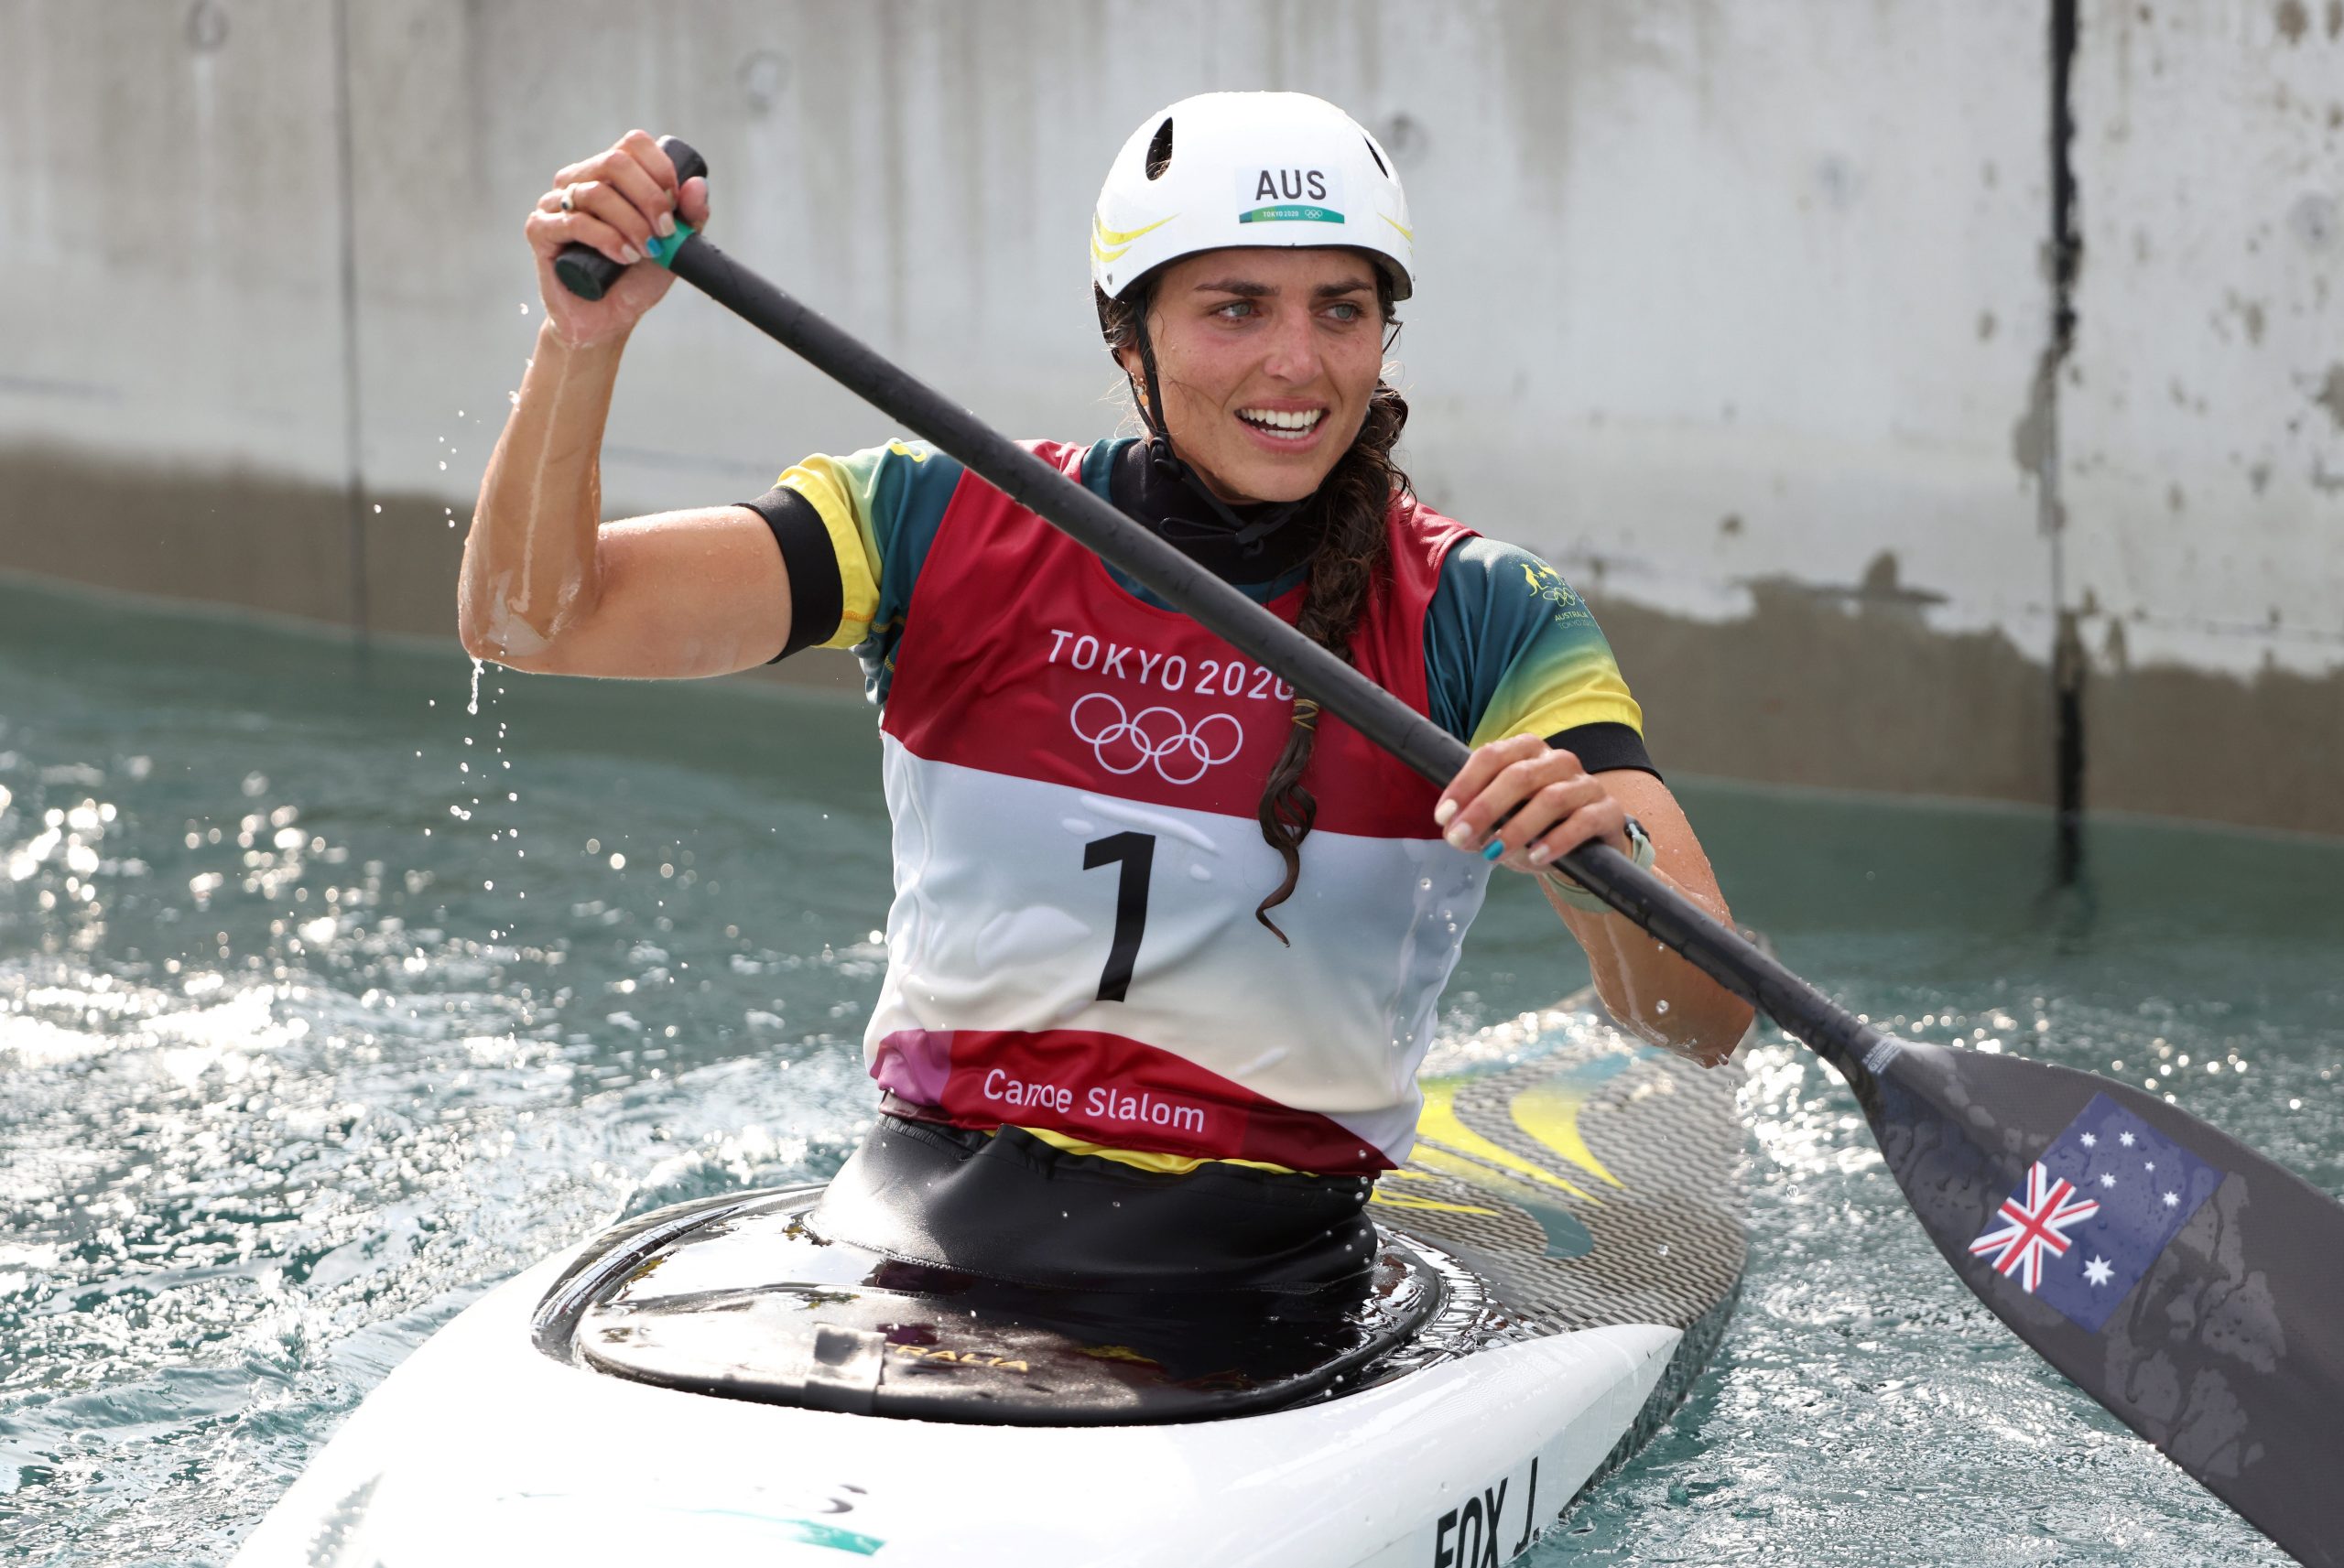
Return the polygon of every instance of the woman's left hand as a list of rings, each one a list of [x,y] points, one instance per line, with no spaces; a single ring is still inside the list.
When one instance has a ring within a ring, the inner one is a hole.
[[[1435,808],[1435,820],[1452,847],[1486,854],[1491,843],[1503,845],[1502,864],[1521,871],[1536,872],[1570,849],[1599,838],[1625,852],[1627,811],[1570,752],[1555,749],[1537,736],[1522,736],[1481,746],[1445,788]]]

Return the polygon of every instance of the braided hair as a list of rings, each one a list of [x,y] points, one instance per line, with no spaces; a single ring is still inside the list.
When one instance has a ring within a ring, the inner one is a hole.
[[[1396,389],[1380,377],[1356,438],[1306,502],[1297,523],[1310,529],[1318,540],[1308,560],[1308,585],[1297,629],[1347,664],[1353,663],[1351,642],[1375,581],[1388,570],[1387,514],[1395,498],[1413,493],[1411,481],[1391,455],[1407,419],[1407,404]],[[1284,881],[1256,907],[1256,919],[1283,943],[1291,943],[1267,912],[1291,897],[1299,881],[1301,843],[1314,826],[1318,801],[1303,781],[1317,741],[1318,703],[1297,695],[1286,742],[1264,784],[1256,812],[1264,839],[1284,860]],[[1111,350],[1132,349],[1142,361],[1151,387],[1156,381],[1154,353],[1145,319],[1154,289],[1140,286],[1113,299],[1094,290],[1102,333]],[[1388,277],[1377,269],[1377,304],[1388,346],[1399,325]],[[1157,440],[1169,442],[1147,400],[1141,398],[1142,415]]]

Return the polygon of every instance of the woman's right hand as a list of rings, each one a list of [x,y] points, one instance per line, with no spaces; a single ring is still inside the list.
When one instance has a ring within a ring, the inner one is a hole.
[[[697,176],[678,189],[672,162],[654,138],[640,129],[631,131],[613,147],[557,172],[552,189],[539,198],[524,228],[535,255],[548,327],[570,347],[586,348],[623,337],[673,284],[672,273],[646,258],[645,245],[656,234],[671,234],[678,217],[699,231],[710,217],[706,180]],[[625,266],[600,300],[588,301],[571,293],[554,274],[553,263],[564,246],[583,242]],[[563,211],[564,191],[570,195],[570,211]]]

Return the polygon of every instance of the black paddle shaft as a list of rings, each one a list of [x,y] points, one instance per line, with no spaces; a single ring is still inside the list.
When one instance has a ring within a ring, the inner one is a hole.
[[[1054,468],[695,234],[669,263],[675,274],[927,439],[1004,493],[1177,607],[1432,782],[1445,785],[1468,761],[1469,748],[1322,647]],[[1850,1075],[1863,1073],[1862,1057],[1883,1038],[1669,885],[1603,844],[1588,844],[1557,858],[1557,865],[1614,908]]]
[[[1558,858],[1558,866],[1615,909],[1818,1052],[1849,1081],[1913,1210],[1964,1284],[2046,1359],[2304,1563],[2344,1568],[2344,1488],[2333,1485],[2334,1458],[2344,1442],[2344,1207],[2277,1164],[2150,1094],[2083,1073],[2011,1057],[1897,1042],[1850,1013],[1669,886],[1606,846],[1590,843]],[[1470,755],[1464,744],[1064,475],[694,234],[667,261],[682,277],[1224,639],[1430,780],[1446,784]],[[2120,1187],[2155,1177],[2112,1152],[2135,1141],[2164,1154],[2165,1187],[2129,1208]],[[679,168],[691,149],[664,138]],[[2048,1275],[2021,1267],[2030,1250]]]

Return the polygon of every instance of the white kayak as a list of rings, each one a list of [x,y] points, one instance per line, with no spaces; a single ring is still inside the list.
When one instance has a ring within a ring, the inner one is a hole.
[[[1735,1069],[1707,1072],[1599,1030],[1564,1041],[1534,1025],[1515,1044],[1555,1047],[1524,1065],[1429,1079],[1416,1153],[1379,1184],[1374,1206],[1384,1244],[1369,1303],[1336,1324],[1165,1322],[1165,1336],[1111,1332],[1091,1319],[962,1309],[955,1293],[812,1235],[801,1221],[818,1189],[732,1195],[646,1216],[534,1268],[486,1295],[416,1351],[364,1403],[244,1545],[237,1568],[456,1568],[471,1563],[837,1565],[862,1556],[890,1565],[1013,1563],[1385,1564],[1460,1568],[1510,1563],[1556,1523],[1584,1486],[1628,1455],[1672,1410],[1720,1334],[1742,1272]]]

